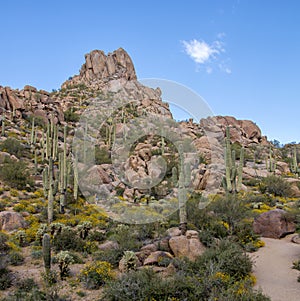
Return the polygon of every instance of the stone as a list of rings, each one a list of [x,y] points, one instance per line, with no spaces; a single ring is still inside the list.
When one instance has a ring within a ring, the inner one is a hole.
[[[285,162],[277,161],[276,164],[276,168],[282,173],[286,174],[290,172],[289,164]]]
[[[6,160],[10,158],[11,157],[9,153],[5,152],[1,152],[0,150],[0,164],[3,164],[5,161]]]
[[[167,235],[171,237],[180,236],[181,234],[181,230],[177,227],[173,227],[171,228],[170,228],[166,231]]]
[[[290,185],[290,196],[293,197],[297,198],[300,197],[300,190],[299,188],[300,180],[296,178],[286,178],[286,180]]]
[[[263,213],[256,217],[253,223],[253,229],[255,233],[264,237],[279,239],[287,235],[295,232],[296,228],[295,223],[286,218],[286,211],[279,209],[274,209]]]
[[[165,258],[167,258],[172,259],[173,257],[170,253],[162,251],[157,251],[152,253],[145,259],[143,264],[146,265],[150,265],[159,263],[159,262]]]
[[[117,242],[111,241],[107,241],[99,245],[99,250],[104,251],[109,250],[113,250],[118,249],[119,246]]]
[[[292,242],[296,244],[300,244],[300,235],[298,234],[296,235],[294,235],[291,239]]]
[[[187,231],[186,235],[176,236],[172,237],[169,241],[169,244],[172,251],[175,257],[187,257],[188,259],[193,261],[197,259],[197,257],[201,256],[205,250],[204,246],[200,241],[198,237],[198,233],[195,231]]]
[[[26,223],[22,215],[19,213],[12,211],[3,211],[1,212],[0,213],[0,231],[5,231],[10,232],[18,229],[26,227]]]
[[[153,244],[149,244],[144,246],[141,248],[141,251],[152,252],[156,252],[158,250],[157,245]]]

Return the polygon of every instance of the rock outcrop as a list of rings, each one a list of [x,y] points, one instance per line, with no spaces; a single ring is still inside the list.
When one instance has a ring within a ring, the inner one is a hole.
[[[186,257],[191,260],[195,260],[201,255],[202,255],[205,250],[205,249],[204,245],[200,242],[197,231],[187,230],[186,235],[174,236],[169,240],[169,244],[172,251],[176,258],[177,257]]]
[[[76,85],[82,83],[86,85],[94,88],[98,88],[102,85],[112,80],[121,79],[125,79],[126,81],[135,80],[137,79],[134,66],[130,57],[124,49],[120,48],[111,53],[106,54],[100,50],[95,50],[85,55],[85,63],[81,66],[80,74],[75,76],[71,79],[65,82],[61,87],[66,87],[69,85]]]
[[[12,211],[3,211],[1,212],[0,213],[0,231],[6,231],[10,232],[16,230],[20,228],[24,228],[26,225],[26,223],[22,215],[16,212]]]
[[[295,232],[296,228],[295,223],[287,218],[287,212],[283,210],[279,209],[275,209],[261,214],[254,220],[253,227],[254,232],[264,237],[273,238],[279,239],[287,235]]]

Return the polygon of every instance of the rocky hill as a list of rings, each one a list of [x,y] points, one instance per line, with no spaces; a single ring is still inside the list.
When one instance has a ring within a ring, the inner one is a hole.
[[[49,233],[56,256],[70,243],[70,250],[89,253],[86,265],[93,259],[91,254],[97,253],[98,258],[119,266],[120,272],[125,273],[133,267],[152,266],[164,275],[175,273],[176,265],[160,266],[161,261],[170,263],[171,259],[185,256],[194,261],[212,242],[225,237],[234,237],[244,249],[256,249],[260,241],[254,233],[276,238],[295,231],[295,225],[285,214],[292,211],[300,196],[299,161],[298,145],[290,145],[280,148],[273,145],[254,122],[249,120],[239,120],[230,116],[212,116],[195,123],[192,119],[178,122],[173,119],[168,103],[163,101],[160,88],[153,89],[143,85],[138,81],[133,63],[126,51],[121,48],[106,55],[103,51],[95,50],[85,55],[85,61],[78,74],[66,80],[58,91],[47,92],[28,85],[20,90],[0,86],[0,212],[0,230],[8,232],[1,239],[11,241],[18,253],[23,247],[26,253],[34,247],[41,252],[42,242]],[[153,229],[148,233],[146,228],[132,228],[122,225],[112,225],[109,217],[118,222],[153,225]],[[238,212],[244,212],[240,199],[246,202],[246,208],[258,215],[254,223]],[[26,254],[26,263],[34,279],[36,270]],[[168,227],[167,232],[160,233],[159,227]],[[19,277],[24,278],[22,271],[16,269]],[[2,253],[13,252],[9,246]],[[42,265],[39,257],[36,263],[40,269]],[[71,274],[79,274],[75,266]],[[84,264],[77,258],[79,268]],[[94,300],[93,294],[88,293],[90,300]],[[69,289],[71,284],[65,284],[65,290]],[[207,211],[198,211],[207,206]],[[131,244],[131,240],[140,242]]]

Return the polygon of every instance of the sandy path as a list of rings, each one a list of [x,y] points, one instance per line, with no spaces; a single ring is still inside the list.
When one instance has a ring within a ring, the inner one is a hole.
[[[261,288],[264,294],[268,295],[272,301],[300,301],[300,283],[296,281],[300,272],[291,268],[293,261],[300,259],[300,245],[291,242],[291,237],[294,235],[290,235],[280,240],[267,238],[262,238],[266,245],[257,252],[250,255],[254,262],[254,273],[257,279],[256,288]]]

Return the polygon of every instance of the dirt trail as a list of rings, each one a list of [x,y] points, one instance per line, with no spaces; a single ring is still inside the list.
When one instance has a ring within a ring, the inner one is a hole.
[[[296,281],[300,272],[291,268],[293,261],[300,259],[300,245],[291,242],[291,237],[294,235],[290,235],[282,239],[262,238],[266,245],[257,252],[250,255],[254,262],[254,273],[257,279],[256,289],[261,288],[264,294],[268,295],[272,301],[300,301],[300,283]]]

